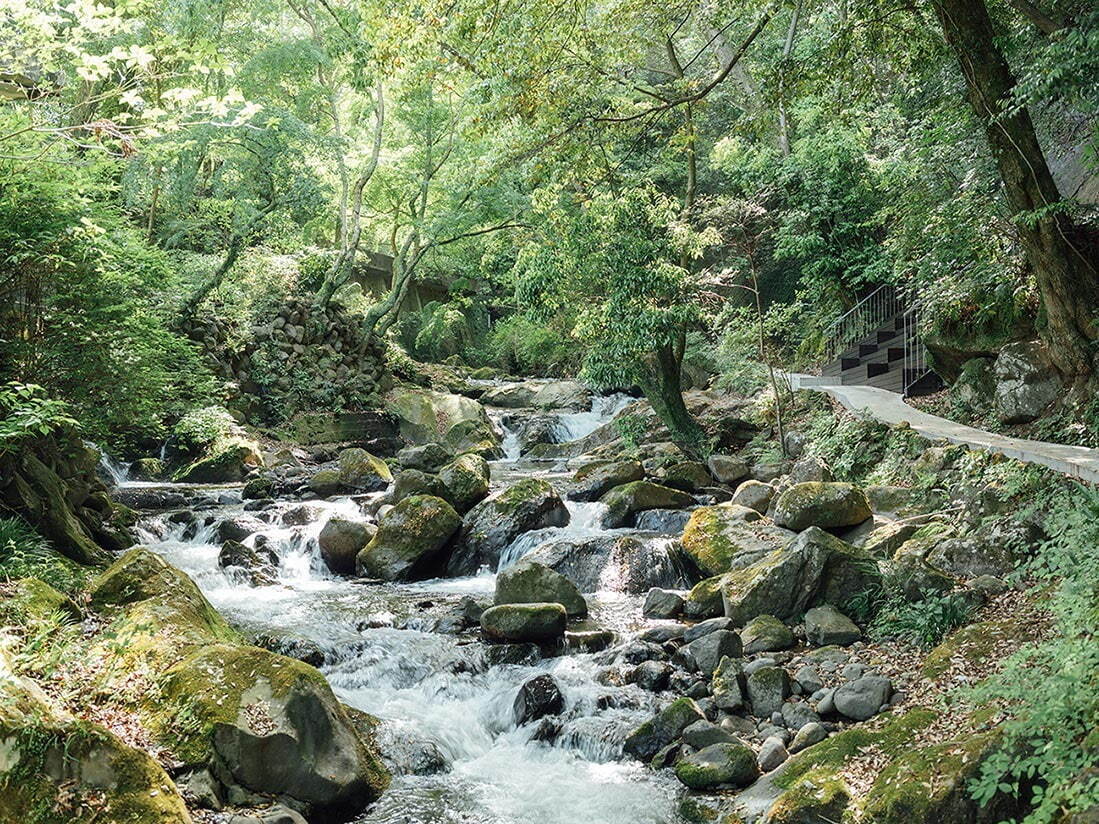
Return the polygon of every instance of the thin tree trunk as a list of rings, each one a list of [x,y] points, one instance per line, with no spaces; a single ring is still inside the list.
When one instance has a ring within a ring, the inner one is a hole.
[[[683,398],[681,378],[681,351],[679,347],[669,344],[659,348],[649,360],[645,374],[639,381],[639,385],[658,416],[668,429],[673,443],[686,455],[696,460],[705,458],[707,450],[707,435],[687,408]]]
[[[778,139],[780,151],[784,157],[788,157],[791,151],[790,147],[789,126],[785,102],[788,65],[793,48],[800,16],[802,11],[802,2],[799,0],[793,12],[787,32],[782,55],[782,65],[780,79],[780,89],[778,107],[779,135]]]
[[[1050,173],[1027,108],[1011,109],[1011,98],[1016,82],[1005,59],[995,42],[993,28],[984,0],[937,0],[936,9],[946,40],[958,60],[966,82],[968,100],[985,131],[1005,187],[1005,193],[1015,217],[1024,251],[1035,275],[1041,296],[1045,322],[1041,332],[1055,364],[1069,383],[1086,380],[1094,375],[1089,343],[1099,338],[1096,320],[1099,315],[1099,255],[1095,241],[1063,213],[1061,196]]]

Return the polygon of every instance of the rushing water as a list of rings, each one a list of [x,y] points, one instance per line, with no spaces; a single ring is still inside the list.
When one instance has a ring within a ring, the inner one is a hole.
[[[608,686],[598,682],[598,654],[570,654],[531,663],[485,666],[484,649],[474,633],[461,635],[432,632],[433,619],[467,594],[488,600],[494,589],[495,573],[487,570],[474,577],[399,584],[365,585],[330,575],[319,555],[316,539],[325,521],[334,516],[363,520],[366,498],[282,503],[262,512],[246,512],[239,499],[197,513],[206,520],[196,531],[160,515],[145,522],[143,540],[194,579],[217,609],[246,631],[302,637],[324,650],[323,669],[341,700],[381,718],[380,740],[397,744],[409,764],[428,753],[446,766],[432,774],[397,774],[385,795],[357,821],[391,824],[579,824],[671,824],[678,821],[678,783],[635,762],[619,761],[623,737],[653,712],[655,697],[632,686]],[[278,583],[255,588],[217,566],[216,522],[226,517],[262,519],[246,543],[262,541],[279,555]],[[538,724],[515,726],[512,705],[520,685],[540,672],[551,672],[565,695],[562,729],[552,745],[532,739]],[[522,536],[503,553],[501,569],[548,540],[596,535],[602,532],[600,504],[570,504],[571,524]],[[589,593],[592,625],[629,632],[641,626],[639,598],[612,592]],[[572,416],[570,432],[590,431],[622,407],[618,400]],[[496,479],[523,474],[519,466],[505,460],[494,465]]]

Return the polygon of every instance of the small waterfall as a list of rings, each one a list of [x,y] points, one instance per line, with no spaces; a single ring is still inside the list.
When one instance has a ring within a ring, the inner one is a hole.
[[[99,445],[89,441],[85,441],[85,445],[99,453],[98,473],[103,480],[107,482],[113,487],[119,487],[129,482],[129,467],[113,460]]]
[[[528,532],[521,535],[502,551],[497,571],[507,568],[538,547],[551,541],[588,538],[608,531],[602,526],[607,506],[599,502],[587,502],[565,501],[570,514],[570,523],[563,527],[554,527]]]
[[[585,437],[613,419],[625,406],[634,401],[632,397],[623,393],[617,393],[609,395],[593,397],[590,409],[585,412],[569,413],[561,415],[561,423],[568,434],[567,441],[578,440]]]

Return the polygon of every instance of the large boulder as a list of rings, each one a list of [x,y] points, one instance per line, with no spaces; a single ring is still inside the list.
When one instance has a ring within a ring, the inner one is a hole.
[[[805,630],[807,640],[815,646],[845,646],[861,639],[862,634],[859,628],[846,616],[829,603],[808,610],[805,615]]]
[[[498,447],[498,440],[483,406],[475,400],[459,395],[442,393],[402,386],[392,389],[385,397],[385,408],[397,417],[402,435],[415,443],[438,443],[459,452],[459,445],[481,444],[486,439]]]
[[[594,501],[614,487],[644,479],[644,470],[638,461],[626,460],[628,461],[599,462],[586,465],[577,470],[573,477],[573,487],[566,496],[571,500],[584,501]]]
[[[554,641],[563,638],[567,621],[567,614],[564,606],[558,603],[529,603],[525,604],[506,604],[489,607],[481,616],[481,627],[486,637],[491,641],[511,643]]]
[[[693,511],[683,533],[681,543],[684,551],[695,563],[704,575],[713,576],[749,565],[791,541],[795,536],[793,532],[763,521],[756,510],[735,504],[726,504],[710,507],[701,507]]]
[[[1059,396],[1062,384],[1057,372],[1051,365],[1045,347],[1038,341],[1009,343],[1001,349],[994,364],[995,382],[994,408],[1000,421],[1006,424],[1018,424],[1033,421]]]
[[[466,517],[454,551],[447,566],[448,574],[454,576],[475,574],[482,565],[496,570],[504,549],[525,532],[553,526],[565,526],[569,521],[570,515],[559,495],[549,483],[541,479],[529,478],[503,490],[474,507]]]
[[[459,513],[464,515],[487,496],[490,488],[490,468],[488,462],[480,455],[471,453],[460,456],[444,466],[439,470],[438,477],[444,488],[443,497],[447,499]]]
[[[562,604],[571,618],[587,615],[587,603],[575,585],[564,576],[540,563],[524,559],[497,574],[494,604],[539,603],[549,602]]]
[[[784,547],[773,551],[748,567],[728,573],[722,577],[720,587],[725,615],[741,626],[761,614],[769,614],[781,619],[790,619],[803,612],[812,602],[819,588],[821,577],[831,553],[828,545],[807,532]]]
[[[358,492],[383,490],[393,480],[391,472],[385,462],[363,449],[355,447],[343,450],[338,457],[338,469],[340,486],[348,490]]]
[[[318,538],[319,547],[322,558],[331,571],[343,575],[354,574],[357,554],[369,543],[377,530],[374,525],[333,516],[324,524]]]
[[[104,661],[97,686],[105,694],[132,691],[134,673],[159,673],[163,698],[136,704],[141,722],[152,737],[190,771],[209,769],[220,784],[262,794],[286,796],[317,815],[337,817],[359,809],[380,795],[389,777],[362,734],[348,718],[322,675],[310,665],[243,643],[239,634],[227,625],[188,577],[142,546],[125,553],[89,585],[90,606],[111,623],[113,632],[91,643],[87,656]],[[116,637],[124,637],[127,644],[117,644]]]
[[[743,506],[754,510],[762,514],[766,514],[777,490],[772,484],[752,479],[748,479],[739,484],[734,493],[730,503]]]
[[[688,492],[697,492],[713,485],[713,481],[707,468],[702,463],[690,461],[681,461],[666,468],[661,479],[664,486]]]
[[[692,506],[695,502],[691,495],[676,489],[646,481],[635,481],[615,487],[603,495],[599,500],[608,507],[603,522],[607,529],[632,525],[638,512],[653,509],[678,509]]]
[[[523,424],[517,435],[520,455],[525,454],[539,444],[557,444],[568,440],[569,432],[563,424],[559,416],[551,414],[531,416]]]
[[[660,536],[643,534],[621,535],[607,534],[578,539],[564,539],[545,543],[524,556],[527,560],[539,562],[568,578],[582,592],[609,590],[643,595],[653,587],[670,588],[687,588],[696,581],[690,563],[684,563],[681,552],[675,544]]]
[[[274,554],[262,555],[254,549],[238,541],[228,540],[223,543],[218,558],[218,565],[235,579],[246,583],[253,587],[274,585],[277,581],[277,573],[274,563],[278,558]]]
[[[590,390],[575,381],[555,381],[551,382],[527,381],[490,388],[482,396],[482,401],[488,405],[507,408],[520,408],[533,407],[547,409],[570,409],[576,411],[590,408],[592,394]]]
[[[390,581],[423,579],[441,571],[445,552],[461,525],[461,519],[450,504],[441,498],[425,495],[419,495],[404,499],[380,518],[376,534],[356,557],[356,567],[359,574]]]
[[[749,473],[749,465],[742,459],[735,456],[716,454],[709,456],[706,464],[710,473],[719,483],[731,486],[747,477]]]
[[[419,495],[428,495],[446,499],[446,488],[438,476],[416,469],[403,469],[395,476],[393,486],[388,498],[389,502],[395,504],[407,498]]]
[[[187,808],[171,779],[151,756],[126,744],[102,725],[76,718],[54,703],[34,682],[18,676],[4,649],[0,646],[0,822],[71,822],[77,824],[132,821],[144,824],[192,824]]]
[[[686,786],[695,790],[707,790],[723,787],[737,788],[746,786],[754,781],[759,774],[756,756],[753,750],[741,743],[716,743],[684,757],[675,766],[676,777]]]
[[[745,654],[752,654],[760,652],[777,651],[788,649],[794,645],[795,640],[792,630],[784,623],[774,616],[765,614],[757,616],[750,620],[740,632]]]
[[[427,443],[427,444],[407,446],[398,452],[397,459],[402,467],[428,472],[434,472],[453,458],[453,454],[449,450],[437,443]]]
[[[795,484],[782,492],[775,503],[774,520],[776,524],[798,532],[812,526],[830,529],[854,526],[870,518],[872,514],[871,508],[864,492],[853,484],[828,482],[804,482]]]

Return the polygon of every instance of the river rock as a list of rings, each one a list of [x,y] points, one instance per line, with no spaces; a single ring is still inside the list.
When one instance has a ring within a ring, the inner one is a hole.
[[[794,539],[794,533],[761,520],[760,513],[734,503],[695,509],[684,530],[681,542],[683,550],[705,575],[717,575],[748,566]]]
[[[718,617],[723,614],[723,601],[721,587],[724,576],[712,576],[697,583],[692,587],[685,599],[684,608],[685,617],[697,620]]]
[[[452,450],[456,449],[454,441],[490,439],[498,447],[498,441],[483,405],[476,401],[460,395],[443,393],[399,385],[386,394],[384,402],[386,409],[397,417],[401,434],[414,443],[437,443]]]
[[[385,489],[393,479],[388,466],[380,459],[372,455],[364,449],[353,447],[341,451],[338,458],[338,476],[341,487],[349,491],[368,492]]]
[[[652,692],[658,692],[665,689],[668,685],[670,676],[674,669],[666,662],[655,660],[641,662],[630,674],[628,680],[644,690]]]
[[[861,639],[862,635],[861,630],[846,616],[829,604],[809,609],[805,615],[805,630],[807,640],[815,646],[845,646]]]
[[[587,614],[587,603],[574,584],[565,577],[542,564],[527,559],[523,559],[497,574],[494,603],[498,605],[524,603],[560,603],[570,617],[580,617]]]
[[[746,681],[746,692],[753,715],[762,718],[769,718],[772,713],[780,712],[786,697],[790,695],[790,682],[785,669],[777,666],[763,666],[748,674]]]
[[[816,456],[805,456],[798,459],[791,468],[789,475],[790,482],[794,484],[806,482],[831,482],[835,479],[831,468],[820,458]]]
[[[717,725],[709,721],[696,721],[686,728],[682,735],[682,739],[685,744],[696,749],[700,749],[719,743],[736,743],[737,739],[733,735]]]
[[[699,670],[705,677],[709,678],[723,657],[739,658],[743,651],[740,637],[737,633],[727,630],[717,630],[690,642],[684,649]]]
[[[710,473],[719,483],[731,486],[740,481],[748,475],[749,468],[746,462],[740,458],[728,455],[715,454],[708,457],[706,465]]]
[[[356,557],[356,568],[360,574],[389,581],[414,580],[435,575],[440,570],[445,552],[461,525],[461,519],[448,502],[436,497],[423,495],[404,499],[379,519],[377,533]]]
[[[487,637],[493,641],[512,642],[543,642],[563,638],[567,619],[566,609],[559,603],[533,603],[498,605],[488,609],[481,615],[481,627]]]
[[[449,501],[459,513],[464,515],[488,495],[490,486],[490,468],[488,462],[481,455],[470,453],[459,456],[439,470],[438,477],[444,488],[443,497]]]
[[[369,542],[378,530],[376,526],[363,522],[355,521],[333,516],[323,525],[318,540],[321,557],[332,572],[344,575],[354,575],[356,558],[359,553]]]
[[[740,636],[744,646],[744,654],[751,654],[762,652],[785,650],[794,645],[794,636],[792,630],[776,617],[771,615],[759,615],[748,622],[740,632]]]
[[[552,526],[565,526],[570,520],[569,512],[554,488],[543,479],[528,478],[487,499],[472,509],[466,517],[454,551],[447,566],[447,573],[452,576],[473,575],[481,566],[497,569],[502,551],[523,533]]]
[[[532,448],[539,444],[557,444],[568,440],[569,433],[562,424],[560,418],[555,415],[538,415],[525,420],[517,436],[520,455],[528,453]]]
[[[871,508],[864,492],[856,486],[846,483],[807,482],[794,484],[779,495],[775,505],[774,520],[776,524],[799,532],[811,526],[827,529],[848,527],[861,523],[872,516]]]
[[[573,477],[573,488],[566,494],[569,499],[579,501],[595,501],[612,488],[640,480],[644,477],[644,470],[638,461],[617,461],[615,462],[600,462],[589,464],[577,470]]]
[[[776,488],[771,484],[752,479],[741,482],[729,503],[746,507],[754,510],[764,515],[768,510],[776,492]]]
[[[393,486],[388,498],[394,504],[416,495],[429,495],[445,499],[447,490],[441,480],[435,475],[415,469],[404,469],[395,476]]]
[[[684,564],[679,548],[661,536],[639,534],[627,535],[605,534],[579,539],[553,541],[543,544],[529,553],[525,557],[543,564],[567,577],[582,592],[593,592],[603,589],[634,594],[646,593],[652,586],[666,589],[690,587],[696,578],[689,564]]]
[[[277,574],[269,557],[262,557],[253,549],[240,542],[231,540],[223,543],[218,558],[219,568],[235,571],[238,576],[244,579],[252,586],[268,586],[277,583]]]
[[[631,732],[624,741],[623,752],[627,755],[647,763],[662,749],[675,741],[691,723],[707,720],[695,700],[683,697],[673,701],[653,717]]]
[[[826,728],[818,721],[810,721],[799,728],[792,741],[789,748],[789,753],[796,753],[825,739],[828,735]]]
[[[681,535],[690,517],[691,513],[685,510],[659,509],[653,509],[638,513],[635,520],[636,528],[641,531],[657,533],[662,535],[677,536]]]
[[[408,446],[398,451],[397,460],[403,467],[429,473],[433,473],[453,458],[451,452],[440,444],[432,442],[427,444]]]
[[[526,381],[489,388],[482,396],[481,401],[491,406],[507,408],[522,408],[531,407],[547,409],[569,409],[577,411],[589,408],[591,401],[591,391],[575,381],[556,381],[548,382]]]
[[[745,745],[738,743],[718,743],[704,748],[681,759],[675,766],[676,777],[687,787],[697,790],[705,790],[721,787],[744,787],[756,780],[759,772],[755,753]]]
[[[218,523],[216,530],[218,541],[243,541],[253,534],[262,530],[266,525],[254,517],[244,517],[228,518]]]
[[[338,470],[325,468],[315,472],[306,484],[307,488],[321,498],[327,498],[332,496],[338,494],[341,488],[340,479]]]
[[[1045,347],[1038,341],[1009,343],[1000,350],[993,367],[996,383],[994,399],[994,409],[1001,422],[1007,424],[1026,423],[1037,419],[1060,394],[1062,385],[1056,370],[1052,368]]]
[[[240,482],[254,469],[263,467],[263,460],[258,445],[251,441],[241,438],[233,438],[220,445],[215,453],[206,456],[180,469],[173,477],[174,482],[182,483],[219,484]]]
[[[836,710],[843,715],[856,721],[865,721],[877,714],[882,706],[888,703],[892,690],[892,685],[889,679],[881,676],[870,675],[861,677],[840,686],[832,696]]]
[[[737,710],[743,707],[746,701],[745,689],[746,685],[743,663],[739,658],[723,657],[713,671],[711,685],[712,694],[715,705],[721,709],[729,711]]]
[[[775,736],[770,736],[764,740],[757,757],[758,766],[762,772],[769,772],[777,768],[789,758],[789,754],[782,739]]]
[[[544,673],[527,680],[520,688],[513,703],[514,722],[518,726],[543,718],[548,715],[556,715],[562,712],[564,705],[564,698],[556,681],[551,675]]]
[[[643,617],[658,619],[667,619],[674,618],[682,612],[684,605],[684,600],[678,593],[654,587],[648,591],[643,607]]]
[[[665,486],[688,492],[696,492],[704,489],[712,485],[712,479],[708,470],[702,463],[690,461],[683,461],[669,466],[663,473],[662,482]]]
[[[695,501],[690,495],[679,490],[646,481],[634,481],[623,485],[615,487],[603,495],[599,500],[608,507],[602,524],[608,528],[614,528],[632,525],[637,513],[648,509],[678,509],[693,505]]]

